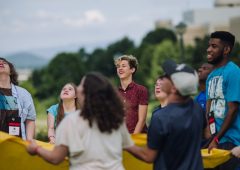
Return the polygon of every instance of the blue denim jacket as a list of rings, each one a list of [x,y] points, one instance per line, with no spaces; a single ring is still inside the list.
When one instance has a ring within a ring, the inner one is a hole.
[[[11,84],[12,93],[13,97],[16,97],[18,105],[19,113],[20,118],[21,116],[21,123],[22,139],[26,140],[26,130],[25,123],[26,119],[31,120],[35,120],[36,118],[36,113],[32,97],[30,93],[25,89],[21,87],[17,86],[13,84]]]

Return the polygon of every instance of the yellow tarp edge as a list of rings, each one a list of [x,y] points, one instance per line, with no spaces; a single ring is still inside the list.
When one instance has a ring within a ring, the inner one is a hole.
[[[0,152],[1,150],[0,159],[1,160],[0,167],[1,170],[36,170],[67,170],[69,166],[69,162],[66,158],[65,161],[59,165],[53,165],[48,163],[38,156],[32,156],[28,154],[26,150],[27,142],[21,139],[7,134],[0,131]],[[231,156],[230,151],[223,150],[217,149],[213,149],[209,155],[206,148],[201,151],[203,160],[204,168],[212,168],[229,160]],[[123,153],[123,163],[126,170],[152,170],[152,164],[148,164],[144,162],[137,159],[125,151]],[[137,146],[146,146],[146,134],[138,134],[136,135],[132,135],[132,138]],[[38,145],[50,150],[54,147],[51,144],[39,141],[37,141]]]

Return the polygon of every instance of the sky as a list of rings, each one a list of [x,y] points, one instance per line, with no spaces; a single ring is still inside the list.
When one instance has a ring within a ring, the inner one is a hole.
[[[6,0],[0,0],[0,55],[4,55],[22,51],[40,51],[45,48],[52,48],[68,46],[76,46],[88,48],[88,46],[103,46],[121,39],[126,35],[137,44],[147,33],[155,28],[155,22],[158,20],[165,20],[170,19],[174,25],[178,24],[182,19],[182,15],[183,11],[194,9],[206,9],[213,8],[214,0]]]

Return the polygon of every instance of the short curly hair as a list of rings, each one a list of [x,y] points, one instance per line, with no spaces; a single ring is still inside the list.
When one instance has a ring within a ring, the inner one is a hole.
[[[83,92],[85,96],[85,100],[82,109],[81,113],[80,113],[83,118],[88,120],[89,122],[90,127],[92,127],[92,123],[95,122],[97,123],[98,127],[101,132],[106,132],[111,133],[114,129],[118,129],[123,122],[124,120],[124,105],[120,96],[118,92],[106,77],[101,74],[97,72],[91,72],[87,74],[86,74],[83,79]]]
[[[138,62],[137,58],[132,55],[123,55],[115,59],[114,60],[115,66],[116,64],[116,67],[119,62],[120,61],[124,60],[128,61],[129,65],[131,69],[134,68],[135,68],[135,70],[133,74],[136,73],[136,72],[138,68]]]
[[[15,84],[13,85],[18,85],[19,84],[18,79],[18,75],[15,68],[13,64],[6,59],[1,57],[0,56],[0,60],[2,60],[8,64],[10,68],[10,79],[11,83]]]

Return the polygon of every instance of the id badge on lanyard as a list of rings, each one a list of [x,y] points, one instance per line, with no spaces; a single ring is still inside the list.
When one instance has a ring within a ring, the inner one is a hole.
[[[9,120],[7,126],[8,124],[8,131],[9,135],[20,136],[21,136],[21,119],[18,115],[17,117],[11,116]]]
[[[210,129],[210,131],[211,135],[215,135],[216,133],[216,126],[215,122],[214,113],[212,110],[209,114],[208,112],[208,121]]]

